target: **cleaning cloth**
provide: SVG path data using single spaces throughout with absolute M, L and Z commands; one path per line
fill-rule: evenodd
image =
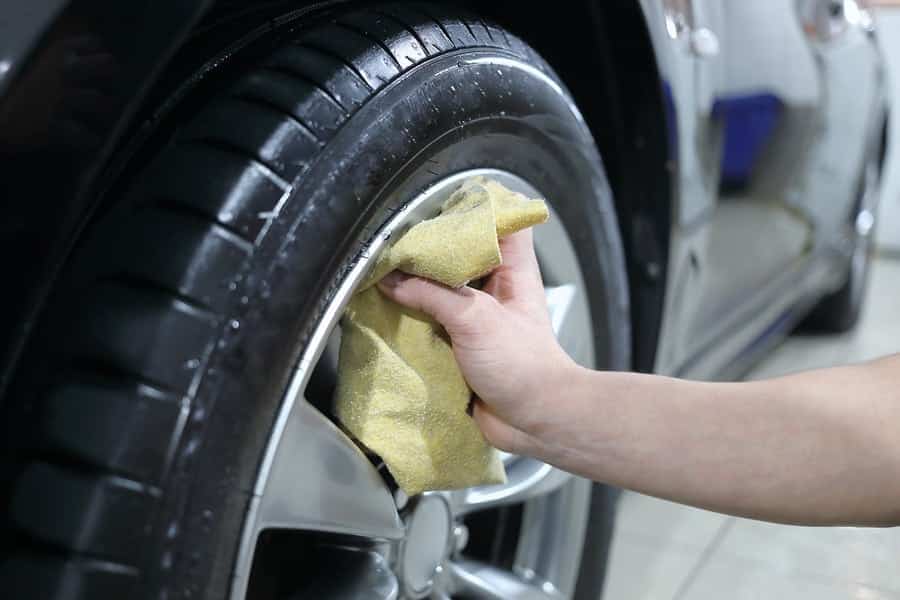
M 512 191 L 492 179 L 478 178 L 467 181 L 446 200 L 438 217 L 417 223 L 381 255 L 371 275 L 350 302 L 343 318 L 335 412 L 342 423 L 362 444 L 381 457 L 401 489 L 410 495 L 436 489 L 454 489 L 478 485 L 505 482 L 505 472 L 498 452 L 487 444 L 467 410 L 472 395 L 455 361 L 448 336 L 441 326 L 425 314 L 400 306 L 383 296 L 375 283 L 395 269 L 457 288 L 485 275 L 502 263 L 497 238 L 545 221 L 549 213 L 544 202 Z

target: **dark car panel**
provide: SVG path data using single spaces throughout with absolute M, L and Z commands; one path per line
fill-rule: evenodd
M 0 167 L 5 212 L 0 233 L 0 264 L 9 287 L 18 292 L 4 295 L 0 305 L 0 336 L 4 341 L 0 375 L 0 394 L 5 389 L 12 366 L 54 275 L 98 197 L 96 174 L 108 159 L 128 118 L 137 107 L 148 84 L 167 66 L 165 62 L 209 4 L 206 0 L 115 3 L 103 0 L 80 0 L 69 2 L 4 3 L 0 8 L 0 23 L 12 24 L 19 34 L 30 32 L 31 39 L 6 38 L 4 49 L 9 76 L 0 79 Z

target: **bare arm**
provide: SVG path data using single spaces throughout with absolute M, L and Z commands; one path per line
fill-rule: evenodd
M 430 314 L 446 327 L 464 375 L 480 399 L 473 413 L 487 440 L 504 450 L 533 456 L 586 477 L 668 499 L 721 512 L 785 523 L 900 525 L 900 354 L 865 364 L 803 373 L 771 380 L 737 383 L 703 383 L 649 375 L 592 371 L 575 365 L 556 344 L 549 323 L 529 231 L 501 240 L 505 264 L 492 275 L 484 290 L 452 290 L 424 280 L 397 275 L 386 280 L 381 290 L 397 301 Z
M 815 371 L 772 380 L 741 383 L 701 383 L 644 375 L 579 371 L 562 415 L 533 436 L 539 443 L 524 448 L 561 467 L 595 479 L 675 501 L 727 513 L 784 523 L 894 525 L 900 521 L 900 355 L 867 364 Z

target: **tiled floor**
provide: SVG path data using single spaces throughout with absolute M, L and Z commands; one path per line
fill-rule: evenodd
M 900 600 L 900 529 L 814 528 L 773 525 L 699 510 L 628 492 L 623 498 L 613 544 L 610 567 L 604 600 L 837 600 Z M 869 294 L 859 327 L 847 335 L 820 337 L 793 336 L 753 371 L 751 378 L 769 377 L 804 369 L 864 360 L 900 350 L 900 260 L 878 259 L 875 264 Z

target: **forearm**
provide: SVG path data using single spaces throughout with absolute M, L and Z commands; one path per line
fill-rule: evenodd
M 546 461 L 594 479 L 698 507 L 773 521 L 815 524 L 899 524 L 900 518 L 900 360 L 897 356 L 864 365 L 816 371 L 765 381 L 738 383 L 702 383 L 636 374 L 579 371 L 554 417 L 545 421 L 536 437 L 542 442 L 539 452 Z

